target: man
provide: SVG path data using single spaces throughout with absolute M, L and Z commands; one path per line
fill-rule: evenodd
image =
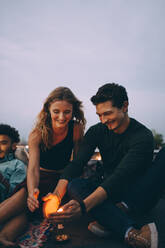
M 17 143 L 20 141 L 18 131 L 14 128 L 8 125 L 4 124 L 0 124 L 0 202 L 1 202 L 8 198 L 14 191 L 16 187 L 19 184 L 25 179 L 26 175 L 26 168 L 25 164 L 21 161 L 15 158 L 14 151 L 15 153 Z
M 165 161 L 165 150 L 162 150 L 152 165 L 153 149 L 153 137 L 151 131 L 134 119 L 130 118 L 128 114 L 128 98 L 127 93 L 124 87 L 113 83 L 111 84 L 106 84 L 100 87 L 96 95 L 91 98 L 92 103 L 96 106 L 96 113 L 99 117 L 101 122 L 89 128 L 84 138 L 76 159 L 71 162 L 66 168 L 61 179 L 58 184 L 54 193 L 58 198 L 62 198 L 66 191 L 67 187 L 72 200 L 63 206 L 63 213 L 55 213 L 53 217 L 55 221 L 60 222 L 72 219 L 86 212 L 90 212 L 95 218 L 97 222 L 90 224 L 88 228 L 97 235 L 105 234 L 110 230 L 114 232 L 132 247 L 141 248 L 157 248 L 158 244 L 158 237 L 155 223 L 150 223 L 139 228 L 128 213 L 137 214 L 141 214 L 150 210 L 156 204 L 165 185 L 163 177 L 165 171 L 163 161 Z M 97 146 L 102 158 L 105 174 L 101 184 L 96 184 L 89 179 L 77 178 L 82 172 L 83 168 L 95 151 Z

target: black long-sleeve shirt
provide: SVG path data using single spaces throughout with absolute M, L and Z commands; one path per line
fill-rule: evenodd
M 76 159 L 69 163 L 69 164 L 65 169 L 63 174 L 61 178 L 69 180 L 69 181 L 76 177 L 81 175 L 83 168 L 87 163 L 95 151 L 96 147 L 99 149 L 102 159 L 105 172 L 105 178 L 103 182 L 100 186 L 104 188 L 108 195 L 114 196 L 119 193 L 127 187 L 131 186 L 132 183 L 141 175 L 142 175 L 151 164 L 153 155 L 153 137 L 152 132 L 143 125 L 134 119 L 130 118 L 130 123 L 128 127 L 124 133 L 120 134 L 115 133 L 111 130 L 109 130 L 107 126 L 101 123 L 96 124 L 89 129 L 84 137 L 84 139 L 77 156 Z

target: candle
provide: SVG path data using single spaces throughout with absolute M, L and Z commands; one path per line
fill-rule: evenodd
M 52 214 L 56 212 L 59 206 L 60 202 L 57 196 L 52 194 L 49 195 L 45 197 L 43 197 L 43 199 L 45 202 L 43 205 L 43 212 L 45 217 L 47 218 Z

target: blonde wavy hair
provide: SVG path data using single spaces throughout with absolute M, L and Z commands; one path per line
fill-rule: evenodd
M 55 101 L 62 101 L 62 100 L 66 101 L 71 104 L 72 104 L 73 108 L 73 114 L 72 119 L 81 124 L 85 130 L 85 127 L 86 121 L 84 117 L 84 113 L 82 109 L 82 102 L 78 100 L 71 90 L 69 88 L 65 87 L 59 87 L 55 89 L 48 95 L 48 96 L 45 101 L 42 109 L 38 115 L 35 127 L 34 129 L 38 129 L 41 134 L 42 139 L 42 143 L 41 145 L 43 149 L 50 148 L 52 145 L 52 140 L 53 134 L 51 118 L 49 110 L 50 105 Z

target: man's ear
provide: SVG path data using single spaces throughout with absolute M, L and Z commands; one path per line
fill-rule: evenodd
M 13 143 L 12 146 L 11 146 L 13 151 L 17 150 L 16 149 L 17 143 Z
M 128 104 L 129 106 L 128 101 L 124 101 L 123 106 L 123 111 L 124 113 L 128 112 Z

